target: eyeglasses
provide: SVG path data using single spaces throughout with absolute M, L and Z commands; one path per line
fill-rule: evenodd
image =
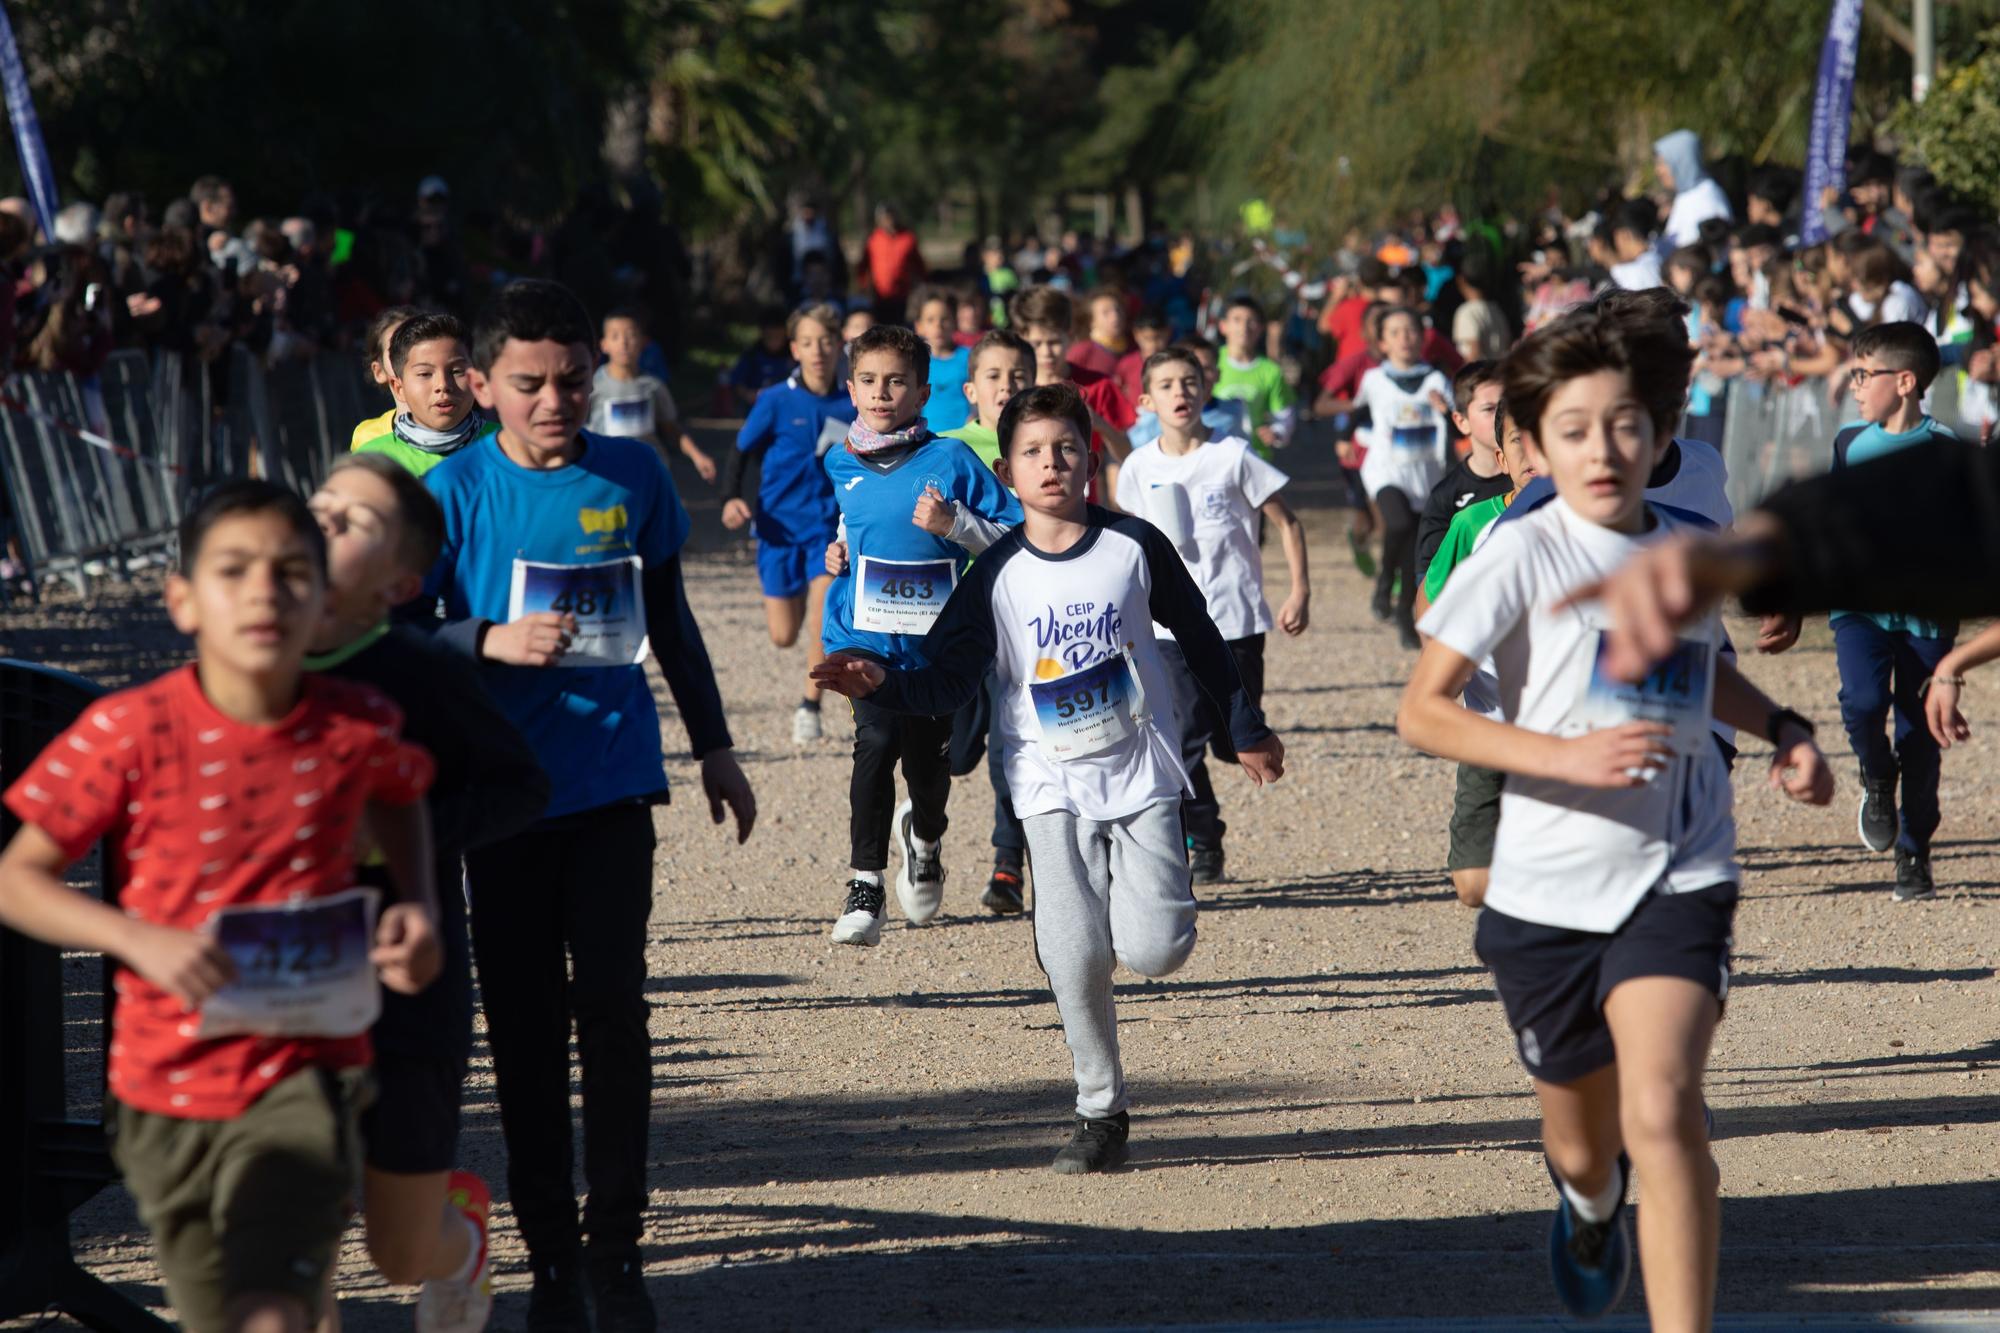
M 1891 368 L 1866 369 L 1857 367 L 1851 370 L 1849 374 L 1851 388 L 1861 389 L 1873 377 L 1886 374 L 1895 374 L 1900 372 Z

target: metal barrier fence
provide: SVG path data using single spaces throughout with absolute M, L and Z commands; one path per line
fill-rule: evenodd
M 16 539 L 35 587 L 45 575 L 66 578 L 82 592 L 93 575 L 122 575 L 149 557 L 165 558 L 187 500 L 205 486 L 230 477 L 260 475 L 305 492 L 317 487 L 358 421 L 384 409 L 383 395 L 353 358 L 334 354 L 266 369 L 246 347 L 237 346 L 218 364 L 191 363 L 175 353 L 117 352 L 93 381 L 53 372 L 17 372 L 0 385 L 0 482 Z
M 69 1214 L 118 1177 L 104 1142 L 101 1076 L 85 1102 L 98 1108 L 96 1116 L 73 1115 L 69 1109 L 63 965 L 59 951 L 0 927 L 0 1320 L 61 1310 L 102 1333 L 163 1333 L 169 1326 L 78 1266 L 70 1249 Z M 0 658 L 0 788 L 10 787 L 35 756 L 104 691 L 79 676 L 27 663 Z M 111 987 L 107 960 L 102 981 L 103 1003 L 95 1048 L 107 1050 Z M 107 902 L 118 898 L 110 859 L 99 852 L 97 881 Z M 11 838 L 19 822 L 0 808 L 0 843 Z

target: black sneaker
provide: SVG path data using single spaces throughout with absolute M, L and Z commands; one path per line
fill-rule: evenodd
M 1393 613 L 1389 593 L 1385 590 L 1378 590 L 1371 600 L 1370 608 L 1372 616 L 1378 621 L 1386 623 L 1392 619 Z
M 1858 832 L 1865 847 L 1877 853 L 1888 851 L 1896 842 L 1898 831 L 1898 819 L 1895 801 L 1895 779 L 1871 780 L 1864 773 L 1862 781 L 1863 792 L 1858 815 Z
M 1192 882 L 1196 884 L 1212 884 L 1220 882 L 1225 878 L 1223 848 L 1219 845 L 1211 847 L 1194 847 L 1190 849 L 1189 860 Z
M 1400 614 L 1397 619 L 1397 629 L 1399 641 L 1402 648 L 1408 651 L 1420 651 L 1422 647 L 1422 640 L 1416 629 L 1413 618 Z
M 526 1323 L 527 1333 L 590 1333 L 590 1323 L 583 1284 L 579 1279 L 576 1261 L 571 1260 L 535 1265 Z
M 982 905 L 995 915 L 1008 916 L 1021 914 L 1024 910 L 1022 862 L 1017 858 L 1002 858 L 997 858 L 988 884 L 981 898 Z
M 658 1326 L 657 1314 L 645 1284 L 641 1257 L 636 1250 L 623 1250 L 607 1254 L 589 1253 L 587 1264 L 596 1333 L 654 1333 Z
M 835 922 L 831 937 L 834 943 L 874 946 L 879 943 L 885 906 L 885 890 L 881 885 L 857 878 L 848 882 L 842 913 Z
M 1895 852 L 1895 882 L 1892 895 L 1894 901 L 1903 902 L 1929 899 L 1936 895 L 1929 854 L 1913 854 L 1898 846 Z
M 1125 1163 L 1130 1124 L 1127 1113 L 1121 1112 L 1109 1118 L 1091 1119 L 1078 1116 L 1071 1141 L 1057 1153 L 1051 1168 L 1060 1174 L 1083 1174 L 1107 1171 Z

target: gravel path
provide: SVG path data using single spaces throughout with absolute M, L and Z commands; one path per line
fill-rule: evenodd
M 685 755 L 670 765 L 681 801 L 663 812 L 650 952 L 657 1061 L 648 1261 L 668 1327 L 895 1328 L 1106 1325 L 1543 1315 L 1553 1310 L 1542 1259 L 1549 1202 L 1532 1103 L 1442 867 L 1453 773 L 1396 741 L 1390 716 L 1410 658 L 1368 617 L 1324 471 L 1289 457 L 1315 554 L 1314 628 L 1270 647 L 1268 711 L 1288 743 L 1288 778 L 1262 793 L 1222 773 L 1232 881 L 1205 893 L 1199 948 L 1178 976 L 1120 984 L 1122 1036 L 1135 1105 L 1130 1169 L 1081 1181 L 1045 1169 L 1067 1132 L 1068 1061 L 1024 921 L 981 916 L 990 798 L 981 775 L 954 788 L 944 916 L 925 929 L 893 922 L 872 952 L 827 943 L 844 878 L 848 720 L 834 700 L 825 742 L 801 751 L 788 738 L 804 657 L 769 646 L 746 548 L 721 534 L 704 488 L 684 478 L 698 524 L 691 588 L 763 815 L 746 848 L 709 826 Z M 1995 917 L 2000 891 L 2000 713 L 1975 686 L 1975 740 L 1947 756 L 1936 902 L 1892 905 L 1888 861 L 1857 846 L 1851 761 L 1837 753 L 1843 786 L 1832 811 L 1797 809 L 1766 790 L 1755 745 L 1736 775 L 1746 894 L 1738 919 L 1739 976 L 1708 1079 L 1725 1190 L 1721 1309 L 1732 1312 L 1961 1311 L 2000 1306 Z M 174 651 L 144 590 L 0 619 L 0 650 L 110 676 L 153 669 Z M 1819 625 L 1790 656 L 1750 663 L 1751 674 L 1840 743 L 1831 639 Z M 78 1243 L 92 1265 L 143 1299 L 158 1299 L 143 1243 L 120 1196 L 107 1195 L 79 1216 Z M 356 1243 L 342 1283 L 350 1329 L 407 1328 L 407 1305 L 368 1273 Z M 464 1157 L 499 1183 L 503 1154 L 483 1046 L 468 1091 Z M 497 1217 L 499 1327 L 519 1327 L 527 1279 L 504 1206 Z M 1274 546 L 1268 566 L 1278 599 L 1286 575 Z

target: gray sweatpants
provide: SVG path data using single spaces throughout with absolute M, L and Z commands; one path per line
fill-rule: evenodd
M 1197 905 L 1192 893 L 1178 798 L 1169 799 L 1117 820 L 1093 821 L 1063 811 L 1030 816 L 1023 821 L 1032 867 L 1035 940 L 1039 961 L 1052 987 L 1073 1059 L 1079 1116 L 1103 1119 L 1126 1109 L 1126 1092 L 1117 1042 L 1112 975 L 1118 963 L 1147 978 L 1171 974 L 1184 964 L 1195 946 Z

